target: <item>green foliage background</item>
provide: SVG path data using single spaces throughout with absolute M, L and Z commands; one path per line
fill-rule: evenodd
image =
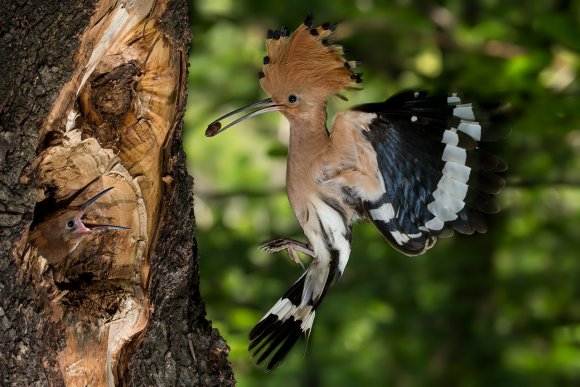
M 230 357 L 240 386 L 339 386 L 372 385 L 551 386 L 580 385 L 580 81 L 580 1 L 459 1 L 364 0 L 350 1 L 277 2 L 261 0 L 200 0 L 191 5 L 193 38 L 189 74 L 189 100 L 186 115 L 186 147 L 196 192 L 197 235 L 201 258 L 202 291 L 210 318 L 231 346 Z M 285 160 L 288 123 L 276 112 L 250 120 L 212 139 L 202 136 L 208 122 L 230 110 L 265 97 L 256 78 L 265 51 L 264 38 L 267 28 L 297 27 L 310 11 L 318 22 L 341 21 L 338 31 L 342 43 L 351 50 L 350 58 L 363 60 L 364 91 L 349 94 L 350 102 L 332 101 L 331 113 L 362 102 L 380 101 L 404 88 L 459 91 L 477 100 L 499 96 L 508 103 L 511 135 L 493 148 L 509 162 L 508 185 L 501 196 L 504 212 L 489 219 L 490 231 L 486 235 L 443 239 L 425 255 L 411 259 L 392 250 L 370 224 L 360 224 L 355 229 L 352 257 L 340 284 L 332 288 L 317 316 L 308 347 L 302 342 L 280 368 L 268 374 L 254 366 L 246 350 L 248 332 L 302 271 L 283 254 L 268 255 L 256 249 L 261 242 L 277 237 L 304 239 L 285 196 Z

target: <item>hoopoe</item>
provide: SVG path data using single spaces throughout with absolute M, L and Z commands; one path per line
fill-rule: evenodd
M 359 219 L 371 221 L 390 244 L 401 253 L 412 256 L 421 254 L 432 247 L 441 233 L 455 230 L 463 234 L 485 233 L 488 227 L 482 214 L 499 212 L 499 207 L 494 197 L 504 185 L 504 180 L 495 174 L 507 170 L 507 163 L 480 148 L 480 142 L 493 139 L 497 133 L 482 122 L 481 113 L 457 94 L 431 95 L 424 91 L 403 91 L 382 102 L 365 104 L 337 113 L 330 133 L 326 127 L 326 100 L 344 90 L 355 89 L 362 80 L 360 74 L 353 71 L 357 63 L 345 60 L 343 49 L 333 41 L 336 25 L 324 24 L 315 28 L 311 15 L 292 34 L 286 29 L 268 31 L 263 70 L 259 72 L 260 85 L 270 97 L 222 116 L 208 126 L 206 136 L 213 136 L 245 119 L 267 112 L 279 111 L 289 120 L 290 130 L 286 181 L 289 202 L 310 244 L 306 244 L 290 239 L 275 240 L 262 246 L 269 252 L 287 250 L 293 259 L 297 259 L 296 250 L 313 257 L 309 267 L 252 329 L 249 348 L 257 358 L 258 365 L 269 358 L 266 371 L 276 367 L 284 358 L 302 334 L 309 336 L 316 313 L 330 285 L 343 274 L 351 252 L 351 227 Z M 222 127 L 220 120 L 253 108 L 259 108 Z
M 112 225 L 92 224 L 83 220 L 87 210 L 100 198 L 114 188 L 110 187 L 92 197 L 80 206 L 69 207 L 58 210 L 32 227 L 29 237 L 29 241 L 37 250 L 50 263 L 54 263 L 66 257 L 76 249 L 84 237 L 93 233 L 109 230 L 129 230 L 129 228 L 120 226 Z

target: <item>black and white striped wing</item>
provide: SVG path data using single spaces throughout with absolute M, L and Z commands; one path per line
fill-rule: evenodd
M 507 165 L 497 157 L 479 148 L 480 142 L 498 137 L 484 123 L 480 113 L 470 103 L 464 103 L 458 94 L 431 96 L 425 91 L 406 91 L 389 98 L 384 102 L 358 106 L 352 110 L 377 115 L 368 124 L 363 133 L 374 149 L 384 186 L 384 194 L 377 200 L 361 199 L 365 214 L 396 249 L 408 255 L 420 254 L 433 245 L 441 231 L 451 228 L 461 233 L 486 232 L 487 226 L 481 213 L 495 213 L 500 209 L 493 195 L 498 193 L 504 185 L 504 181 L 494 173 L 506 170 Z

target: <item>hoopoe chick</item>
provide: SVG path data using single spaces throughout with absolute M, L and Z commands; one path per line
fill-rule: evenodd
M 91 198 L 81 205 L 73 207 L 69 207 L 57 211 L 33 227 L 30 233 L 29 240 L 30 244 L 36 248 L 39 254 L 46 258 L 49 263 L 53 264 L 65 258 L 74 251 L 85 237 L 94 233 L 109 230 L 128 230 L 129 228 L 120 226 L 95 224 L 89 223 L 83 220 L 87 211 L 97 200 L 114 188 L 110 187 Z
M 494 197 L 505 184 L 495 173 L 506 170 L 507 165 L 497 157 L 480 149 L 480 142 L 497 137 L 498 133 L 483 123 L 479 112 L 457 94 L 431 95 L 424 91 L 404 91 L 382 102 L 366 104 L 336 114 L 330 135 L 326 127 L 326 107 L 327 99 L 362 82 L 361 75 L 353 72 L 356 63 L 346 61 L 341 47 L 333 44 L 334 26 L 324 25 L 314 28 L 311 16 L 291 34 L 285 29 L 268 33 L 263 71 L 259 73 L 261 86 L 270 97 L 225 115 L 209 125 L 205 135 L 213 136 L 243 120 L 269 111 L 279 111 L 289 120 L 290 126 L 287 172 L 287 188 L 290 204 L 308 240 L 308 245 L 289 239 L 277 240 L 265 245 L 267 251 L 288 250 L 292 256 L 298 251 L 311 255 L 313 260 L 305 272 L 260 320 L 250 333 L 250 349 L 257 358 L 257 365 L 269 358 L 266 369 L 270 370 L 281 362 L 302 334 L 309 336 L 316 313 L 331 284 L 343 274 L 351 252 L 351 226 L 358 219 L 370 220 L 395 250 L 411 256 L 421 254 L 433 246 L 442 232 L 455 230 L 464 234 L 486 233 L 485 213 L 496 213 L 500 209 Z M 259 108 L 223 127 L 220 120 L 252 108 Z

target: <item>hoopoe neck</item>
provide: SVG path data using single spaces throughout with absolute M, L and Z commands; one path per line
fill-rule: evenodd
M 287 176 L 286 176 L 289 201 L 301 225 L 305 224 L 308 218 L 308 201 L 311 199 L 312 195 L 316 195 L 317 187 L 314 178 L 318 166 L 315 162 L 316 158 L 327 149 L 330 141 L 326 128 L 326 111 L 322 107 L 318 113 L 307 117 L 290 119 L 290 138 L 288 154 Z
M 306 171 L 301 170 L 310 166 L 311 161 L 324 151 L 330 140 L 326 127 L 326 111 L 325 106 L 320 106 L 314 113 L 304 117 L 290 119 L 290 127 L 289 158 L 288 156 L 289 167 L 299 167 L 301 173 Z

